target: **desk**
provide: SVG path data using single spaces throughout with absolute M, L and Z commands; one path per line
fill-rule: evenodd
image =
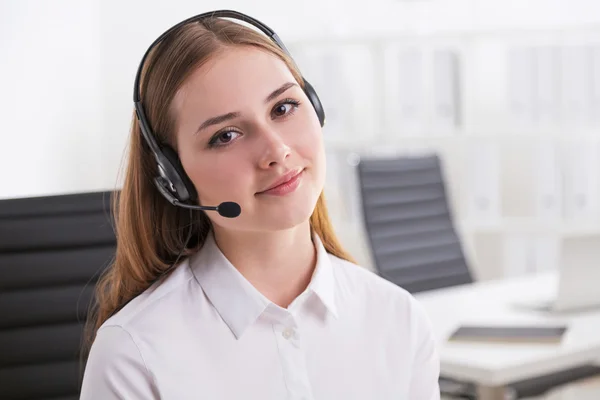
M 558 273 L 545 273 L 537 275 L 530 275 L 514 279 L 481 282 L 417 294 L 415 296 L 424 307 L 432 322 L 437 341 L 441 364 L 441 376 L 472 382 L 481 387 L 480 392 L 486 398 L 500 398 L 503 388 L 512 382 L 543 375 L 600 360 L 600 308 L 574 313 L 552 314 L 548 312 L 532 310 L 518 306 L 519 302 L 553 296 L 558 282 Z M 447 342 L 447 338 L 461 324 L 533 324 L 566 324 L 569 328 L 560 344 L 522 344 Z

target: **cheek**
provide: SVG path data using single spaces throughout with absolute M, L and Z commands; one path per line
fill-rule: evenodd
M 298 147 L 296 147 L 299 157 L 307 162 L 307 166 L 310 168 L 310 172 L 315 190 L 321 190 L 325 183 L 326 167 L 325 154 L 323 141 L 319 130 L 306 132 L 302 140 L 298 142 Z
M 323 145 L 322 129 L 312 106 L 306 106 L 299 114 L 297 120 L 297 125 L 293 128 L 297 132 L 301 134 L 296 137 L 296 150 L 303 158 L 312 160 L 316 163 L 324 151 Z
M 185 163 L 185 168 L 189 177 L 196 188 L 201 202 L 210 205 L 224 201 L 235 201 L 239 196 L 240 189 L 248 186 L 249 177 L 247 171 L 250 169 L 241 164 L 244 162 L 239 158 L 211 154 L 211 155 L 200 157 L 195 157 L 189 162 Z
M 320 166 L 324 161 L 325 154 L 324 153 L 324 145 L 320 127 L 319 125 L 317 128 L 313 127 L 306 129 L 299 139 L 297 150 L 302 158 L 310 160 L 315 168 Z

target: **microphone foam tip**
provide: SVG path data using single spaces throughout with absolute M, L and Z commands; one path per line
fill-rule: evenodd
M 223 202 L 218 206 L 218 210 L 217 210 L 220 215 L 227 218 L 234 218 L 240 215 L 241 211 L 241 209 L 240 205 L 234 202 Z

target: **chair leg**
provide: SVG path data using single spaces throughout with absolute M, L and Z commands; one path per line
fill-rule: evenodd
M 477 392 L 478 400 L 512 400 L 513 398 L 510 392 L 506 387 L 502 386 L 498 387 L 484 386 L 477 386 Z

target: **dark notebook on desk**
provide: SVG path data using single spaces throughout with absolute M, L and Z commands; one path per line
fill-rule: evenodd
M 556 343 L 560 342 L 567 328 L 566 326 L 461 326 L 450 336 L 449 341 L 480 342 L 528 343 Z

